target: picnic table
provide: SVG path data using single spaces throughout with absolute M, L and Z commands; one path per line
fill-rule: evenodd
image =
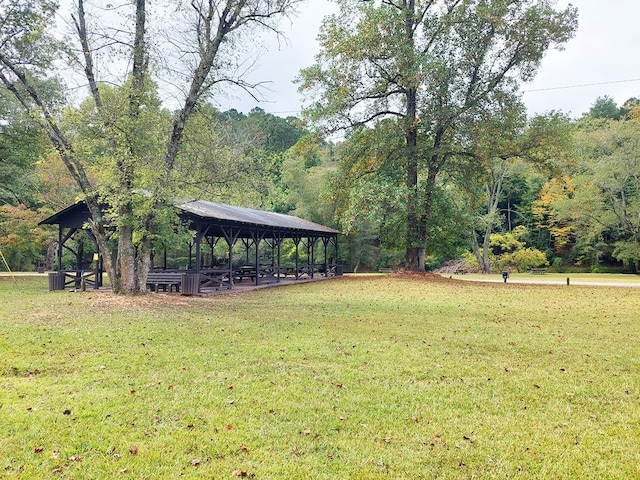
M 532 274 L 537 275 L 544 274 L 547 272 L 547 268 L 532 268 L 528 271 Z
M 64 270 L 49 273 L 49 290 L 63 290 L 68 286 L 69 286 L 76 290 L 86 290 L 87 286 L 91 286 L 96 290 L 99 286 L 99 282 L 96 282 L 96 272 L 93 270 Z
M 228 269 L 203 269 L 199 272 L 201 276 L 200 280 L 201 282 L 200 287 L 210 287 L 231 289 L 234 284 L 234 273 Z

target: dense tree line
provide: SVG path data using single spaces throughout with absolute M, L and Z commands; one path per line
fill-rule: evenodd
M 600 106 L 611 99 L 597 98 L 591 110 L 575 121 L 557 112 L 525 121 L 517 139 L 504 133 L 491 142 L 512 142 L 520 156 L 483 158 L 483 169 L 461 165 L 446 171 L 439 182 L 432 241 L 426 256 L 427 269 L 437 267 L 448 260 L 464 257 L 470 266 L 482 271 L 543 266 L 638 271 L 640 236 L 640 103 L 632 98 L 603 117 Z M 382 148 L 374 142 L 372 129 L 360 129 L 336 145 L 309 131 L 297 117 L 280 118 L 257 108 L 246 114 L 233 110 L 222 112 L 208 106 L 199 111 L 187 133 L 178 194 L 293 214 L 341 229 L 347 234 L 341 239 L 342 259 L 348 270 L 373 270 L 383 267 L 401 268 L 404 258 L 403 237 L 404 223 L 401 176 L 386 163 L 389 145 Z M 2 206 L 0 210 L 0 246 L 13 268 L 29 270 L 44 263 L 55 232 L 35 226 L 38 220 L 77 199 L 80 193 L 66 173 L 60 159 L 47 148 L 46 143 L 19 112 L 14 116 L 5 112 L 0 147 L 0 175 L 4 177 Z M 395 129 L 393 122 L 380 122 L 375 129 Z M 370 181 L 373 169 L 377 172 L 375 184 Z
M 507 129 L 490 131 L 491 136 L 477 141 L 510 145 L 513 156 L 480 156 L 482 162 L 473 166 L 457 163 L 444 171 L 438 183 L 438 201 L 434 209 L 435 227 L 430 234 L 433 240 L 427 247 L 427 268 L 434 268 L 451 259 L 464 258 L 468 267 L 485 272 L 548 266 L 559 270 L 573 269 L 599 271 L 606 270 L 640 272 L 640 241 L 638 236 L 640 215 L 640 103 L 634 97 L 619 107 L 609 97 L 597 98 L 590 110 L 575 120 L 557 112 L 524 120 L 516 136 Z M 372 129 L 359 130 L 341 146 L 346 155 L 339 162 L 341 173 L 337 178 L 337 212 L 342 220 L 341 226 L 355 237 L 369 238 L 367 245 L 380 245 L 375 257 L 368 255 L 369 267 L 402 266 L 403 198 L 397 185 L 402 179 L 392 176 L 396 170 L 389 168 L 387 154 L 371 141 Z M 606 102 L 609 114 L 603 116 L 602 107 Z

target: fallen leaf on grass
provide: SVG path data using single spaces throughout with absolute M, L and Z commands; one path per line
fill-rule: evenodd
M 311 429 L 306 429 L 299 432 L 303 435 L 309 435 L 311 431 L 309 430 Z
M 233 426 L 231 424 L 227 424 L 225 428 L 229 431 L 233 429 Z
M 232 476 L 237 477 L 246 477 L 248 476 L 248 472 L 247 471 L 235 470 L 231 473 Z
M 192 459 L 190 462 L 190 463 L 192 466 L 196 466 L 200 465 L 201 462 L 200 459 Z
M 238 446 L 239 450 L 243 451 L 247 451 L 249 450 L 247 446 L 243 444 L 242 443 L 239 447 Z
M 138 447 L 134 445 L 130 447 L 129 451 L 131 455 L 137 455 L 138 453 Z
M 43 447 L 38 447 L 34 448 L 34 453 L 40 453 L 44 451 Z

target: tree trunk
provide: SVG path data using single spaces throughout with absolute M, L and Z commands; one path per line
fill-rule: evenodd
M 54 269 L 55 253 L 55 243 L 54 241 L 50 241 L 47 250 L 45 268 L 48 272 L 49 271 Z
M 489 256 L 490 237 L 492 229 L 490 224 L 485 227 L 483 242 L 481 251 L 478 240 L 478 236 L 475 230 L 472 232 L 471 243 L 472 251 L 478 262 L 480 271 L 484 274 L 489 274 L 491 270 L 491 266 Z
M 482 261 L 480 265 L 483 273 L 488 275 L 491 271 L 491 266 L 489 258 L 489 254 L 490 238 L 491 234 L 489 226 L 485 232 L 485 236 L 483 242 Z
M 404 36 L 406 43 L 406 63 L 403 69 L 403 81 L 408 82 L 404 87 L 405 105 L 404 126 L 406 161 L 406 172 L 405 183 L 407 190 L 406 237 L 405 269 L 412 271 L 424 271 L 424 265 L 426 238 L 426 231 L 424 227 L 421 198 L 418 180 L 418 173 L 419 169 L 417 145 L 419 120 L 417 115 L 418 91 L 419 80 L 416 76 L 418 62 L 415 57 L 415 0 L 410 0 L 403 5 L 404 15 Z
M 132 295 L 141 294 L 146 292 L 146 281 L 151 262 L 151 239 L 149 235 L 146 235 L 136 243 L 133 239 L 133 231 L 131 227 L 127 226 L 123 226 L 119 228 L 118 242 L 117 261 L 113 291 L 117 294 Z
M 424 264 L 425 266 L 425 255 L 426 249 L 423 247 L 408 247 L 406 251 L 405 264 L 405 268 L 410 271 L 421 272 L 425 271 Z

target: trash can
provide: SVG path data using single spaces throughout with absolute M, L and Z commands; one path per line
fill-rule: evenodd
M 341 264 L 337 264 L 335 267 L 335 276 L 342 276 L 343 274 L 343 265 Z
M 502 277 L 504 282 L 506 283 L 509 276 L 509 272 L 507 271 L 502 271 Z
M 65 272 L 50 272 L 48 275 L 49 287 L 49 291 L 64 290 L 65 288 Z
M 199 293 L 200 283 L 200 274 L 182 274 L 181 279 L 181 295 L 194 295 Z

